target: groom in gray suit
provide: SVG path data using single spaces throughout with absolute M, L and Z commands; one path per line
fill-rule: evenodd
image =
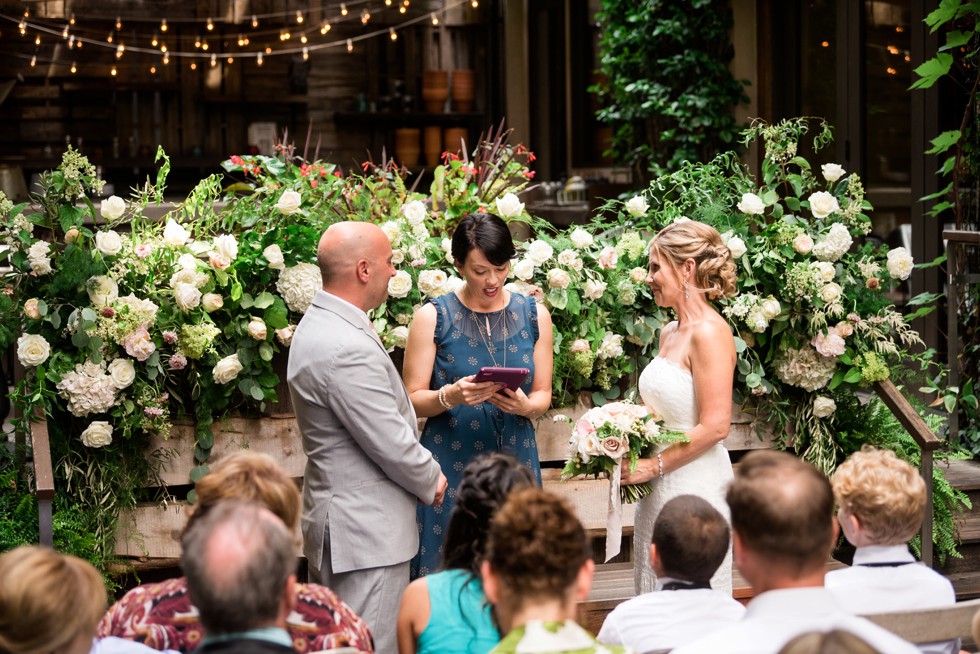
M 430 452 L 420 445 L 416 416 L 403 383 L 366 314 L 386 301 L 388 280 L 395 274 L 390 243 L 378 226 L 360 221 L 330 225 L 319 241 L 318 259 L 323 285 L 296 329 L 290 348 L 287 379 L 308 462 L 303 483 L 303 523 L 304 551 L 309 563 L 311 579 L 330 587 L 367 622 L 374 632 L 376 651 L 383 654 L 397 653 L 395 626 L 401 595 L 409 580 L 409 562 L 417 550 L 416 501 L 437 505 L 443 500 L 448 482 Z

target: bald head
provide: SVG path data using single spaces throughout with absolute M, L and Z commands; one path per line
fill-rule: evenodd
M 331 225 L 323 234 L 318 245 L 317 259 L 321 272 L 324 290 L 344 299 L 367 311 L 379 306 L 386 298 L 387 281 L 395 274 L 390 262 L 392 253 L 387 236 L 377 225 L 366 222 L 342 222 Z

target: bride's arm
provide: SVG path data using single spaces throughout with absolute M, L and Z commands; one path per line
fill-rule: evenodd
M 668 474 L 695 459 L 714 445 L 727 437 L 730 427 L 733 380 L 736 356 L 732 334 L 726 325 L 719 321 L 702 321 L 694 332 L 689 356 L 700 413 L 698 424 L 686 433 L 689 442 L 673 444 L 662 452 L 663 474 Z M 630 475 L 628 467 L 624 465 L 622 483 L 638 484 L 656 478 L 660 475 L 660 464 L 656 458 L 640 459 L 636 470 Z

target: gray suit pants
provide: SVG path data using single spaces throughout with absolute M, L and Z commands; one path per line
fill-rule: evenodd
M 375 651 L 379 654 L 398 654 L 396 626 L 402 595 L 409 583 L 410 561 L 389 566 L 372 568 L 341 573 L 333 573 L 328 570 L 321 571 L 309 566 L 310 581 L 330 588 L 364 620 L 371 629 L 374 639 Z M 325 552 L 325 562 L 329 562 L 329 555 Z

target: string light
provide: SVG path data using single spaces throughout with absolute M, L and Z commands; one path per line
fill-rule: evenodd
M 73 12 L 70 16 L 69 20 L 69 24 L 73 26 L 75 25 L 75 15 Z
M 41 38 L 39 34 L 38 34 L 35 39 L 35 45 L 37 46 L 41 45 Z
M 330 23 L 326 20 L 321 27 L 320 30 L 321 35 L 325 35 L 330 31 L 331 27 Z
M 257 64 L 258 66 L 262 66 L 264 62 L 263 53 L 259 52 L 257 56 Z
M 227 58 L 227 62 L 229 65 L 234 63 L 234 59 L 232 55 Z
M 199 36 L 195 38 L 194 47 L 200 49 L 202 44 L 201 39 Z
M 304 47 L 302 53 L 303 59 L 308 61 L 309 57 L 309 51 L 307 47 Z
M 162 60 L 164 65 L 169 65 L 170 61 L 169 54 L 164 53 L 163 60 Z
M 62 38 L 64 39 L 68 39 L 69 35 L 69 28 L 67 23 L 62 32 Z
M 389 36 L 392 42 L 393 41 L 397 41 L 398 36 L 394 28 L 389 28 Z
M 348 14 L 348 10 L 345 3 L 341 3 L 340 7 L 340 11 L 342 16 L 347 16 Z
M 243 33 L 239 33 L 237 41 L 237 43 L 239 47 L 243 47 L 245 45 L 245 41 Z
M 197 63 L 195 62 L 191 62 L 190 66 L 190 70 L 195 71 L 197 68 Z
M 37 56 L 35 55 L 33 55 L 31 60 L 30 65 L 32 68 L 36 67 L 37 61 Z
M 69 49 L 71 49 L 75 47 L 76 43 L 76 37 L 72 34 L 69 39 L 68 44 Z
M 350 53 L 354 50 L 353 42 L 351 39 L 347 39 L 346 44 L 346 48 L 348 53 Z
M 77 73 L 77 66 L 76 62 L 72 62 L 70 70 L 71 73 L 73 74 Z
M 22 19 L 19 24 L 19 30 L 22 36 L 26 34 L 26 20 Z
M 125 50 L 125 46 L 121 41 L 116 50 L 116 54 L 115 55 L 117 59 L 120 59 L 123 55 Z
M 157 34 L 155 32 L 154 34 L 151 41 L 151 46 L 153 47 L 157 47 L 159 43 Z
M 298 10 L 296 12 L 296 20 L 297 24 L 302 24 L 304 21 L 304 17 L 302 13 L 302 11 Z
M 266 55 L 267 54 L 271 54 L 272 52 L 272 48 L 269 46 L 267 46 L 265 50 Z
M 370 12 L 366 9 L 364 9 L 361 14 L 361 20 L 362 24 L 366 25 L 370 20 L 371 16 Z
M 439 25 L 439 19 L 436 13 L 434 11 L 431 16 L 431 21 L 433 26 L 435 26 Z
M 257 28 L 259 24 L 257 17 L 254 15 L 252 15 L 251 20 L 251 25 L 253 29 Z
M 392 0 L 385 0 L 385 5 L 388 7 L 390 7 L 392 3 Z
M 160 31 L 164 33 L 168 31 L 168 26 L 166 18 L 163 18 L 160 25 Z
M 479 5 L 479 4 L 478 0 L 472 0 L 471 5 L 473 9 L 477 9 Z
M 121 18 L 117 15 L 115 23 L 115 27 L 116 31 L 120 31 L 122 29 L 122 25 Z
M 404 5 L 404 4 L 399 7 L 399 13 L 404 14 L 406 13 L 407 9 L 407 5 Z
M 211 54 L 210 64 L 212 68 L 216 66 L 217 65 L 217 61 L 216 54 Z
M 205 51 L 209 50 L 209 45 L 207 41 L 203 40 L 201 44 L 201 48 L 204 52 Z
M 306 35 L 302 35 L 300 40 L 302 44 L 306 44 L 308 41 L 308 39 Z
M 163 53 L 167 53 L 168 49 L 166 43 L 162 43 L 160 47 L 161 52 Z
M 113 65 L 110 72 L 111 76 L 115 77 L 118 73 L 117 69 L 115 65 Z
M 214 29 L 214 25 L 211 17 L 208 17 L 206 25 L 206 29 L 209 31 L 213 31 Z
M 81 40 L 77 40 L 75 44 L 75 46 L 77 49 L 81 49 L 83 45 L 83 41 Z
M 150 73 L 154 75 L 156 74 L 157 70 L 158 69 L 154 66 L 151 66 L 150 69 Z
M 110 32 L 106 40 L 107 40 L 107 43 L 112 44 L 114 39 L 114 32 Z

